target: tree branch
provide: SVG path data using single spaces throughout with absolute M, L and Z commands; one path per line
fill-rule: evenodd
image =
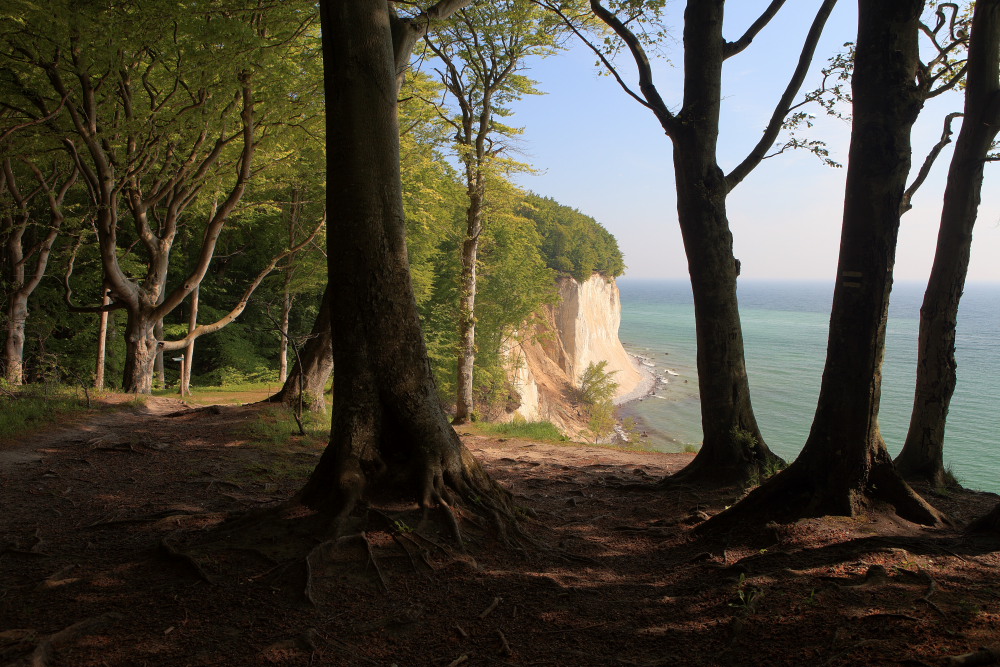
M 326 216 L 325 212 L 319 223 L 307 238 L 295 246 L 286 250 L 274 257 L 271 261 L 257 276 L 244 293 L 237 305 L 226 315 L 214 323 L 205 325 L 201 325 L 193 329 L 182 339 L 174 341 L 159 341 L 158 346 L 161 350 L 166 352 L 179 350 L 187 347 L 190 342 L 203 335 L 218 331 L 236 319 L 245 309 L 253 293 L 259 285 L 275 268 L 282 259 L 298 252 L 311 243 L 326 223 Z
M 760 140 L 745 159 L 725 178 L 730 191 L 742 181 L 762 160 L 779 135 L 792 103 L 808 72 L 818 42 L 831 12 L 836 4 L 837 0 L 824 0 L 817 13 L 807 34 L 795 69 L 783 94 L 779 100 Z
M 784 4 L 786 0 L 773 0 L 760 16 L 736 42 L 728 42 L 724 45 L 723 58 L 727 59 L 741 52 L 748 47 L 756 36 L 774 17 Z
M 645 99 L 645 104 L 654 114 L 667 134 L 672 136 L 677 125 L 676 117 L 670 112 L 666 104 L 661 97 L 653 82 L 650 61 L 638 38 L 618 17 L 600 4 L 599 0 L 590 0 L 591 10 L 623 40 L 629 49 L 638 70 L 640 91 Z
M 913 196 L 925 181 L 934 163 L 941 152 L 951 141 L 951 137 L 953 133 L 951 126 L 955 118 L 965 116 L 960 112 L 952 112 L 945 117 L 941 137 L 925 158 L 917 175 L 912 184 L 905 189 L 900 205 L 900 216 L 912 209 L 911 201 Z

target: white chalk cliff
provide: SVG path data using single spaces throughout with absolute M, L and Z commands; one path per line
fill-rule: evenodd
M 576 434 L 584 426 L 582 414 L 574 399 L 574 389 L 578 388 L 581 376 L 591 363 L 606 362 L 605 371 L 614 373 L 613 378 L 618 384 L 616 400 L 631 396 L 649 377 L 625 351 L 618 337 L 621 315 L 620 292 L 614 279 L 595 274 L 581 283 L 570 277 L 561 278 L 558 285 L 559 302 L 547 307 L 531 333 L 509 347 L 508 356 L 511 363 L 511 377 L 521 404 L 511 413 L 530 421 L 548 420 L 569 434 Z

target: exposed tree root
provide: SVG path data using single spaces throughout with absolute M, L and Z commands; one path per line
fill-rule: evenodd
M 18 661 L 11 663 L 10 667 L 48 667 L 53 661 L 56 651 L 77 637 L 97 632 L 112 622 L 123 619 L 120 614 L 110 612 L 81 621 L 50 635 L 41 641 L 30 655 Z
M 983 647 L 978 650 L 961 655 L 949 657 L 946 664 L 950 667 L 971 667 L 993 665 L 1000 663 L 1000 647 Z
M 1000 503 L 996 507 L 987 514 L 972 522 L 967 528 L 968 532 L 979 533 L 991 533 L 1000 534 Z
M 797 463 L 768 480 L 735 505 L 713 517 L 695 529 L 696 532 L 725 531 L 744 526 L 759 526 L 769 522 L 788 523 L 799 519 L 829 515 L 854 516 L 864 512 L 888 512 L 908 521 L 927 526 L 940 526 L 948 523 L 947 518 L 926 502 L 895 473 L 890 462 L 874 466 L 869 475 L 867 485 L 860 489 L 838 488 L 836 483 Z
M 205 571 L 200 563 L 195 558 L 172 543 L 171 536 L 168 535 L 161 540 L 159 544 L 160 551 L 167 557 L 188 566 L 200 579 L 209 584 L 214 584 L 213 580 Z

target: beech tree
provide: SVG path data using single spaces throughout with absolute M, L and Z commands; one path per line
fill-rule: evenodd
M 920 312 L 916 390 L 905 444 L 895 461 L 897 469 L 905 478 L 923 481 L 939 487 L 949 484 L 943 462 L 944 434 L 949 405 L 956 385 L 955 334 L 959 305 L 968 269 L 973 230 L 980 201 L 985 164 L 1000 127 L 1000 2 L 996 0 L 977 0 L 972 19 L 966 67 L 964 116 L 949 169 L 934 260 Z
M 304 504 L 335 516 L 334 532 L 344 532 L 349 515 L 359 501 L 377 496 L 415 499 L 426 509 L 437 506 L 454 520 L 453 505 L 463 499 L 501 524 L 514 513 L 510 494 L 497 485 L 462 444 L 440 406 L 423 340 L 408 268 L 399 160 L 399 135 L 396 110 L 398 86 L 414 44 L 436 19 L 447 17 L 466 3 L 462 0 L 444 0 L 410 16 L 400 16 L 388 0 L 321 1 L 327 121 L 327 206 L 334 221 L 328 233 L 330 301 L 335 369 L 331 441 L 299 497 Z
M 142 6 L 92 8 L 85 12 L 32 9 L 23 29 L 5 33 L 11 85 L 23 102 L 18 105 L 39 119 L 63 110 L 46 125 L 72 156 L 94 204 L 98 243 L 111 304 L 76 308 L 80 313 L 124 308 L 128 314 L 123 389 L 147 393 L 151 388 L 153 363 L 162 346 L 156 332 L 158 324 L 187 297 L 204 278 L 223 227 L 238 208 L 253 172 L 255 152 L 308 101 L 275 87 L 277 81 L 295 81 L 281 66 L 283 55 L 302 52 L 296 46 L 314 19 L 294 3 L 271 8 L 214 6 L 196 14 L 175 15 L 170 4 L 149 3 Z M 196 203 L 205 192 L 217 196 L 218 202 L 205 221 L 196 263 L 176 288 L 166 290 L 171 252 L 181 226 L 205 213 Z M 146 263 L 138 275 L 121 264 L 129 242 L 137 242 L 135 255 Z M 160 21 L 170 21 L 174 29 L 166 32 L 152 27 Z M 272 56 L 267 68 L 259 68 L 259 59 Z M 109 29 L 117 35 L 113 45 L 106 42 Z
M 714 518 L 706 525 L 731 525 L 742 521 L 791 520 L 805 516 L 852 515 L 886 506 L 905 519 L 927 525 L 939 524 L 944 517 L 912 490 L 896 472 L 879 430 L 878 413 L 887 316 L 901 207 L 911 157 L 910 132 L 926 97 L 925 80 L 917 76 L 920 66 L 918 40 L 922 0 L 859 0 L 858 34 L 852 80 L 853 118 L 840 252 L 825 365 L 816 413 L 803 451 L 789 467 L 752 492 L 738 504 Z
M 50 173 L 44 174 L 27 155 L 15 163 L 23 169 L 16 170 L 11 157 L 5 157 L 0 164 L 0 234 L 3 244 L 3 263 L 7 302 L 6 337 L 4 355 L 6 381 L 14 385 L 22 385 L 25 332 L 29 299 L 45 275 L 52 250 L 65 218 L 63 205 L 67 194 L 76 181 L 78 170 L 64 160 L 53 159 Z M 38 233 L 33 233 L 33 199 L 46 199 L 47 223 Z M 17 172 L 30 171 L 32 180 L 18 184 Z
M 473 377 L 476 348 L 476 307 L 478 256 L 485 215 L 487 190 L 490 181 L 522 166 L 504 156 L 508 147 L 505 139 L 521 132 L 499 121 L 512 112 L 505 106 L 526 94 L 535 93 L 532 82 L 521 73 L 528 57 L 549 53 L 554 45 L 552 21 L 530 0 L 503 0 L 476 3 L 460 11 L 436 31 L 433 39 L 426 37 L 426 43 L 441 62 L 438 77 L 459 108 L 457 116 L 441 115 L 455 131 L 455 143 L 464 174 L 468 204 L 466 210 L 466 227 L 461 249 L 461 280 L 458 322 L 459 328 L 456 405 L 453 423 L 462 425 L 472 418 L 474 408 Z
M 723 34 L 725 0 L 688 0 L 683 25 L 683 98 L 679 110 L 673 112 L 655 83 L 651 62 L 643 43 L 642 18 L 648 10 L 641 2 L 617 1 L 605 6 L 598 0 L 589 0 L 592 13 L 615 34 L 634 61 L 638 74 L 638 91 L 629 86 L 603 50 L 585 38 L 581 26 L 574 29 L 594 51 L 630 97 L 652 112 L 671 141 L 677 202 L 677 213 L 688 263 L 695 309 L 699 390 L 704 440 L 697 457 L 671 480 L 738 480 L 774 466 L 780 460 L 767 448 L 753 412 L 746 369 L 736 284 L 740 266 L 733 254 L 733 241 L 726 210 L 727 196 L 767 157 L 782 130 L 811 64 L 816 45 L 836 0 L 823 0 L 806 35 L 795 68 L 757 144 L 744 159 L 727 174 L 720 168 L 718 156 L 719 122 L 723 97 L 722 72 L 724 62 L 745 50 L 784 5 L 784 0 L 773 0 L 755 22 L 735 41 L 727 41 Z M 575 21 L 559 5 L 546 3 L 572 25 Z

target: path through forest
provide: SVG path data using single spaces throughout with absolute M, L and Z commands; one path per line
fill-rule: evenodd
M 325 545 L 304 528 L 312 518 L 300 510 L 283 510 L 281 531 L 274 529 L 274 513 L 230 521 L 247 510 L 278 507 L 296 491 L 319 456 L 321 445 L 294 438 L 286 445 L 268 444 L 258 424 L 274 419 L 273 406 L 189 408 L 176 399 L 152 398 L 145 404 L 103 411 L 0 446 L 0 664 L 96 666 L 169 665 L 859 665 L 944 665 L 953 656 L 1000 645 L 1000 586 L 996 578 L 1000 541 L 865 518 L 814 520 L 711 539 L 693 536 L 691 529 L 743 493 L 736 488 L 720 495 L 688 487 L 655 493 L 642 486 L 684 465 L 690 457 L 465 435 L 468 446 L 537 519 L 525 519 L 532 545 L 521 551 L 503 546 L 471 526 L 469 551 L 461 554 L 445 532 L 422 526 L 413 507 L 372 507 L 364 536 Z M 960 524 L 997 504 L 993 494 L 962 492 L 932 498 Z

